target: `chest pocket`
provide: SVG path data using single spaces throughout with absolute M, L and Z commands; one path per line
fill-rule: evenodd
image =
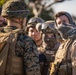
M 48 62 L 50 62 L 54 61 L 56 51 L 54 50 L 47 50 L 44 52 L 44 56 L 45 55 Z

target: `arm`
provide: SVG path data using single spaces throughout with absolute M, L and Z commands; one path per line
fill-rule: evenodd
M 27 75 L 41 75 L 40 72 L 40 68 L 39 59 L 38 55 L 37 48 L 33 40 L 28 40 L 27 42 L 26 40 L 25 46 L 25 50 L 23 58 L 24 60 L 23 59 L 24 63 L 24 67 L 26 74 Z
M 63 49 L 62 48 L 63 44 L 61 44 L 58 49 L 55 56 L 55 60 L 54 61 L 51 65 L 50 75 L 56 75 L 60 66 L 61 61 L 62 63 L 63 56 L 65 52 L 66 51 L 62 51 Z
M 71 49 L 71 54 L 72 66 L 72 75 L 76 75 L 76 41 L 74 41 L 74 42 Z

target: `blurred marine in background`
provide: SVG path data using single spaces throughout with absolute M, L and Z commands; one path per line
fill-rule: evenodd
M 69 13 L 64 11 L 61 11 L 55 14 L 55 20 L 57 25 L 59 25 L 63 23 L 67 23 L 75 27 L 76 26 L 74 21 L 72 17 Z
M 50 66 L 51 64 L 54 60 L 55 55 L 57 50 L 59 46 L 59 42 L 57 40 L 57 34 L 55 30 L 55 29 L 54 25 L 55 27 L 55 22 L 53 21 L 47 21 L 41 25 L 41 30 L 40 28 L 38 24 L 37 23 L 38 26 L 36 28 L 41 32 L 43 44 L 42 42 L 42 48 L 38 51 L 40 51 L 40 55 L 39 53 L 40 57 L 42 55 L 44 54 L 46 58 L 46 61 L 44 61 L 40 58 L 42 57 L 38 58 L 42 60 L 39 61 L 44 63 L 40 65 L 44 65 L 42 67 L 42 75 L 49 75 L 50 71 Z
M 50 70 L 50 75 L 76 75 L 76 28 L 74 27 L 70 24 L 68 24 L 62 23 L 62 24 L 56 27 L 57 31 L 59 32 L 61 37 L 63 40 L 59 47 L 59 49 L 58 49 L 56 54 L 54 63 L 52 63 L 51 72 Z
M 2 9 L 0 6 L 0 27 L 2 27 L 6 26 L 7 22 L 6 24 L 5 17 L 4 19 L 1 15 Z

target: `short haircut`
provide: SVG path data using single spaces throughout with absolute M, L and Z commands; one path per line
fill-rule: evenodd
M 61 16 L 65 15 L 66 16 L 65 12 L 61 11 L 62 12 L 58 12 L 55 16 L 55 20 L 56 19 Z

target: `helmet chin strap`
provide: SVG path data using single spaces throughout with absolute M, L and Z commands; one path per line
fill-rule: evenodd
M 19 19 L 19 21 L 17 21 L 12 18 L 11 19 L 12 21 L 20 25 L 21 25 L 21 29 L 25 28 L 24 27 L 23 25 L 24 17 L 23 19 Z
M 24 28 L 23 23 L 24 19 L 19 19 L 19 24 L 21 25 L 21 29 L 23 29 Z

